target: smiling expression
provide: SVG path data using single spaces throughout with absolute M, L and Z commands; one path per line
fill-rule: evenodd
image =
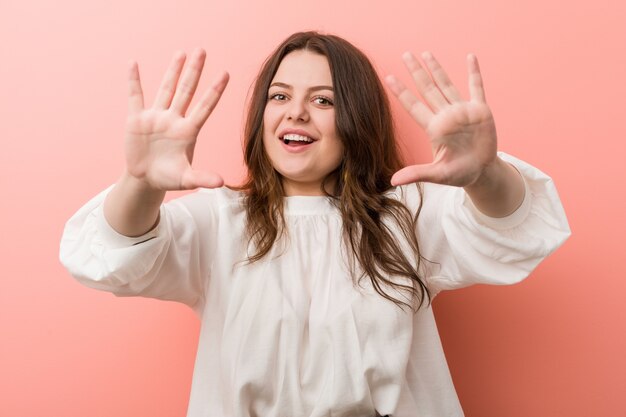
M 338 167 L 341 162 L 344 150 L 343 145 L 336 132 L 333 83 L 329 65 L 326 56 L 305 50 L 295 50 L 284 57 L 269 87 L 268 98 L 263 117 L 263 140 L 265 149 L 274 168 L 281 176 L 285 195 L 323 195 L 322 183 L 325 178 Z M 336 181 L 330 180 L 326 191 L 332 193 Z

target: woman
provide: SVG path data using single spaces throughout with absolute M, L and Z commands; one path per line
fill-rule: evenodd
M 393 77 L 386 79 L 390 88 L 430 137 L 434 158 L 431 164 L 401 168 L 387 97 L 368 59 L 347 41 L 335 36 L 304 31 L 287 38 L 265 62 L 254 86 L 245 131 L 245 160 L 250 177 L 240 188 L 225 188 L 219 175 L 190 168 L 196 137 L 223 92 L 229 76 L 222 74 L 188 114 L 204 61 L 204 51 L 195 52 L 183 73 L 184 55 L 176 55 L 151 108 L 145 108 L 136 64 L 131 67 L 129 114 L 126 135 L 127 169 L 117 184 L 90 201 L 67 224 L 61 246 L 61 262 L 85 285 L 123 295 L 137 295 L 184 302 L 198 312 L 202 325 L 188 416 L 462 416 L 441 347 L 429 301 L 440 291 L 480 283 L 508 284 L 522 279 L 569 236 L 568 224 L 551 180 L 541 172 L 510 156 L 497 153 L 495 125 L 485 98 L 476 57 L 468 56 L 470 100 L 465 102 L 432 55 L 423 54 L 425 67 L 410 54 L 404 57 L 425 105 Z M 166 190 L 201 188 L 199 192 L 162 204 Z

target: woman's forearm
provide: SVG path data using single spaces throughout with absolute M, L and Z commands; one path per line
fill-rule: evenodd
M 133 237 L 143 235 L 155 227 L 159 219 L 159 210 L 165 195 L 165 191 L 157 190 L 150 187 L 144 182 L 126 173 L 125 173 L 106 197 L 104 204 L 104 214 L 107 221 L 117 232 L 123 235 Z
M 491 217 L 504 217 L 514 212 L 521 204 L 525 195 L 525 188 L 524 181 L 519 172 L 511 165 L 497 157 L 492 164 L 485 169 L 481 177 L 471 185 L 464 188 L 478 210 L 484 214 Z

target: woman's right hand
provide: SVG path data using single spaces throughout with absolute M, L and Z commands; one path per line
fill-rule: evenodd
M 185 61 L 185 54 L 181 52 L 175 54 L 173 60 L 164 77 L 152 107 L 144 108 L 144 101 L 137 62 L 132 62 L 129 75 L 129 109 L 126 127 L 126 148 L 127 174 L 137 179 L 147 188 L 161 191 L 194 189 L 199 187 L 214 188 L 223 186 L 223 179 L 216 173 L 193 170 L 191 166 L 196 142 L 199 132 L 219 100 L 228 82 L 228 73 L 222 73 L 187 115 L 187 110 L 196 90 L 203 67 L 206 54 L 204 50 L 198 48 L 191 56 L 181 78 L 181 74 Z

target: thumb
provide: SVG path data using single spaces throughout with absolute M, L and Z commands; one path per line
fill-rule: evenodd
M 391 184 L 394 186 L 403 185 L 418 182 L 431 182 L 438 183 L 441 176 L 438 172 L 436 165 L 431 163 L 427 164 L 423 164 L 408 166 L 396 172 L 391 179 Z
M 222 178 L 219 174 L 212 172 L 201 171 L 190 169 L 184 173 L 181 179 L 181 188 L 185 190 L 190 190 L 198 188 L 218 188 L 223 186 L 224 182 Z

